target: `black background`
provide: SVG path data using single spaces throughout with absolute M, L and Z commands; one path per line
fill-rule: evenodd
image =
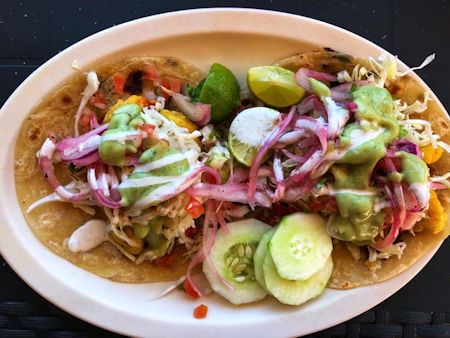
M 419 73 L 448 109 L 450 105 L 450 89 L 448 83 L 450 73 L 450 3 L 446 1 L 324 1 L 252 1 L 248 0 L 234 1 L 191 1 L 187 0 L 157 1 L 150 0 L 142 1 L 14 1 L 0 0 L 0 106 L 4 103 L 17 86 L 36 68 L 51 57 L 72 44 L 100 30 L 137 18 L 175 10 L 205 7 L 246 7 L 276 10 L 311 17 L 342 27 L 366 38 L 397 55 L 410 66 L 420 64 L 427 55 L 436 53 L 436 60 Z M 430 262 L 410 283 L 377 307 L 382 310 L 403 309 L 417 311 L 450 311 L 450 276 L 448 258 L 450 254 L 450 243 L 448 239 Z M 21 300 L 36 304 L 37 308 L 46 302 L 30 288 L 2 261 L 0 268 L 0 302 Z

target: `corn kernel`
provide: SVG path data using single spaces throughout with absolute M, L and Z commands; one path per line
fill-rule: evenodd
M 149 105 L 150 103 L 146 98 L 141 96 L 136 95 L 132 95 L 125 100 L 120 99 L 112 106 L 110 108 L 106 114 L 103 120 L 103 123 L 106 123 L 110 121 L 114 111 L 116 109 L 123 105 L 128 104 L 138 104 L 142 108 Z
M 424 146 L 420 147 L 420 148 L 423 153 L 423 159 L 426 164 L 431 164 L 439 160 L 443 152 L 443 149 L 438 146 L 435 150 L 431 144 L 428 145 Z
M 433 189 L 430 193 L 429 208 L 427 214 L 428 218 L 423 219 L 419 224 L 431 230 L 433 234 L 437 234 L 443 230 L 446 224 L 448 216 L 444 211 L 435 191 Z

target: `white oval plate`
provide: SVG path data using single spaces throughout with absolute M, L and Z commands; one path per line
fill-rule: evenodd
M 224 63 L 243 78 L 248 67 L 260 64 L 269 64 L 279 59 L 304 50 L 311 45 L 322 46 L 360 56 L 378 56 L 386 51 L 361 37 L 331 25 L 304 17 L 275 12 L 243 9 L 201 9 L 163 14 L 137 20 L 108 29 L 81 41 L 57 55 L 34 72 L 11 96 L 0 111 L 0 123 L 3 127 L 0 137 L 0 221 L 1 231 L 0 242 L 1 254 L 18 274 L 34 289 L 57 306 L 86 321 L 107 329 L 129 335 L 142 336 L 186 337 L 199 336 L 229 337 L 234 335 L 266 337 L 303 335 L 332 326 L 364 312 L 393 294 L 415 276 L 430 259 L 439 247 L 434 248 L 407 271 L 383 283 L 346 291 L 328 290 L 319 298 L 299 307 L 284 306 L 271 299 L 255 304 L 237 307 L 231 305 L 216 295 L 196 300 L 188 299 L 182 292 L 176 292 L 156 301 L 149 301 L 149 285 L 121 284 L 100 278 L 76 267 L 46 249 L 33 234 L 24 220 L 16 200 L 13 169 L 16 138 L 19 127 L 36 102 L 50 90 L 74 72 L 70 65 L 75 58 L 84 70 L 103 59 L 128 55 L 171 55 L 181 57 L 206 69 L 214 62 Z M 201 303 L 208 304 L 208 317 L 200 321 L 193 318 L 193 309 Z M 429 89 L 414 73 L 416 79 Z

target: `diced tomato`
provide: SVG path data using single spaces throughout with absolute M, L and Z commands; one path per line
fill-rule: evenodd
M 167 254 L 167 253 L 162 257 L 158 257 L 160 258 L 155 259 L 154 263 L 157 265 L 166 267 L 170 267 L 172 265 L 173 261 L 173 255 L 171 254 Z
M 85 107 L 82 112 L 82 115 L 80 119 L 79 124 L 86 128 L 89 128 L 90 126 L 90 120 L 96 116 L 95 112 L 90 109 L 89 107 Z
M 147 124 L 142 124 L 144 125 L 140 125 L 138 128 L 146 133 L 147 133 L 148 136 L 151 136 L 153 133 L 156 127 L 155 125 Z
M 86 115 L 83 115 L 81 118 L 79 123 L 84 127 L 87 128 L 89 128 L 90 124 L 90 118 L 91 120 L 90 116 Z
M 170 89 L 170 84 L 168 80 L 167 79 L 163 79 L 161 85 L 166 88 L 169 89 Z M 169 98 L 169 94 L 165 92 L 162 91 L 162 97 L 167 101 Z
M 194 317 L 197 319 L 201 319 L 205 318 L 207 314 L 208 308 L 206 305 L 202 304 L 195 308 L 194 313 Z
M 186 292 L 190 297 L 195 298 L 199 298 L 200 296 L 194 289 L 190 282 L 186 279 L 183 283 L 183 286 Z
M 201 230 L 200 228 L 195 227 L 191 227 L 187 229 L 186 228 L 185 235 L 190 238 L 194 238 Z
M 180 80 L 178 79 L 171 79 L 170 82 L 170 88 L 173 92 L 180 93 L 181 85 Z
M 197 200 L 191 196 L 186 206 L 185 205 L 185 210 L 195 219 L 199 217 L 203 214 L 204 210 L 204 209 L 201 203 Z
M 106 102 L 106 98 L 103 93 L 100 90 L 92 96 L 91 97 L 89 101 L 90 104 L 100 109 L 104 109 L 105 107 Z
M 158 77 L 154 65 L 145 65 L 142 70 L 143 72 L 142 79 L 147 80 L 156 80 Z
M 115 91 L 119 94 L 123 94 L 124 93 L 125 79 L 119 76 L 114 76 L 113 81 L 114 79 L 114 87 Z

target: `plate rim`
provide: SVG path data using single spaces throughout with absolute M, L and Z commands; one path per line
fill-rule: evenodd
M 0 111 L 0 121 L 4 119 L 5 112 L 27 85 L 55 64 L 69 57 L 71 52 L 80 48 L 84 45 L 92 42 L 99 38 L 128 28 L 134 25 L 138 26 L 150 21 L 167 20 L 182 15 L 188 16 L 205 13 L 220 16 L 229 15 L 235 13 L 242 13 L 264 15 L 276 17 L 284 17 L 305 22 L 308 24 L 321 26 L 357 40 L 376 49 L 387 52 L 367 39 L 341 28 L 325 22 L 303 16 L 276 11 L 246 8 L 227 8 L 207 8 L 176 11 L 149 16 L 126 22 L 116 26 L 105 29 L 77 42 L 60 53 L 54 56 L 33 72 L 12 94 L 6 101 Z M 131 331 L 114 327 L 112 328 L 110 322 L 91 318 L 79 309 L 75 310 L 71 307 L 71 302 L 61 298 L 55 298 L 52 292 L 37 286 L 30 273 L 25 270 L 23 262 L 19 262 L 12 249 L 5 243 L 12 235 L 9 231 L 7 236 L 0 236 L 0 251 L 3 257 L 15 272 L 35 291 L 48 300 L 69 313 L 85 321 L 108 330 L 124 334 L 141 335 L 141 330 Z M 314 330 L 301 331 L 301 335 L 325 329 L 354 317 L 381 302 L 397 291 L 413 278 L 429 261 L 440 246 L 439 244 L 403 273 L 385 282 L 379 283 L 368 287 L 378 289 L 390 284 L 390 291 L 383 294 L 383 297 L 377 299 L 373 302 L 360 307 L 358 311 L 337 320 L 329 322 L 325 325 L 318 325 Z M 413 74 L 414 78 L 419 81 L 424 88 L 429 90 L 441 109 L 446 110 L 430 89 L 417 75 Z M 1 229 L 5 229 L 5 222 L 9 222 L 5 214 L 6 211 L 2 202 L 0 217 L 2 221 Z M 196 332 L 201 334 L 207 332 L 198 325 L 190 325 L 188 329 L 194 329 L 188 333 Z M 75 289 L 69 291 L 78 297 L 87 298 L 83 293 Z M 7 171 L 7 164 L 0 167 L 0 173 L 4 178 Z M 282 335 L 291 334 L 298 334 L 299 330 L 294 332 L 285 327 L 286 331 L 282 331 Z M 0 158 L 6 155 L 7 150 L 0 150 Z M 61 280 L 59 287 L 68 288 Z M 0 182 L 0 191 L 4 190 L 4 183 Z M 394 282 L 399 282 L 396 287 L 391 287 Z M 15 138 L 11 144 L 15 149 Z M 171 321 L 159 323 L 163 326 Z M 255 322 L 248 324 L 254 328 Z M 402 62 L 401 67 L 407 67 Z M 6 198 L 2 195 L 0 200 Z M 95 300 L 102 306 L 101 302 Z M 35 266 L 33 270 L 39 268 Z M 7 226 L 6 230 L 10 230 Z

